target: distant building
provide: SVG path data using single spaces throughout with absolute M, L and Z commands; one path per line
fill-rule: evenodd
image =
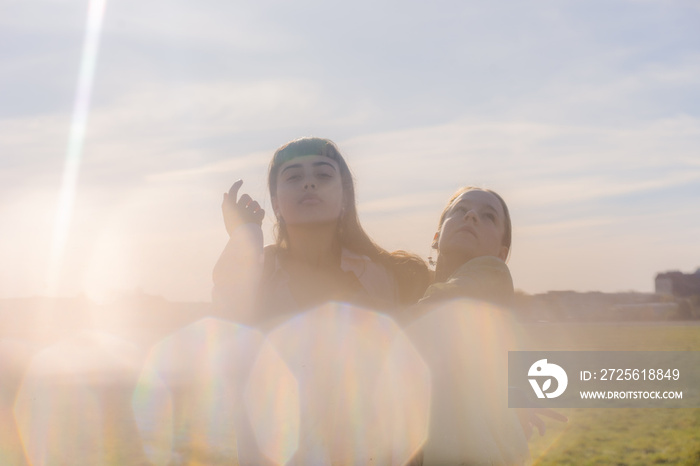
M 700 267 L 693 274 L 686 274 L 679 271 L 673 271 L 657 274 L 655 281 L 655 290 L 657 294 L 665 294 L 683 298 L 695 295 L 700 295 Z

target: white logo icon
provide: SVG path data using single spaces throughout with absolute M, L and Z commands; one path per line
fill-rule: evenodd
M 528 379 L 538 398 L 555 398 L 561 395 L 566 389 L 568 382 L 568 378 L 566 373 L 563 368 L 555 364 L 547 363 L 547 359 L 542 359 L 535 362 L 530 368 L 528 372 L 528 376 L 543 377 L 548 377 L 544 382 L 541 388 L 536 379 Z M 551 386 L 552 378 L 556 379 L 557 383 L 557 389 L 549 394 L 547 391 Z

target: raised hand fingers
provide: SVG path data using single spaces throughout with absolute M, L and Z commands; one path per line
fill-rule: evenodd
M 261 208 L 255 212 L 255 219 L 258 224 L 262 225 L 262 221 L 264 217 L 265 213 L 264 209 Z
M 239 208 L 248 208 L 250 203 L 254 202 L 251 197 L 247 194 L 242 194 L 240 198 L 236 203 Z
M 241 210 L 242 214 L 247 221 L 261 225 L 264 217 L 264 210 L 260 207 L 259 203 L 251 198 L 247 194 L 243 194 L 240 199 L 238 205 Z
M 253 223 L 261 225 L 265 213 L 257 201 L 253 200 L 250 195 L 245 193 L 238 196 L 239 190 L 243 183 L 240 179 L 233 184 L 228 193 L 225 193 L 222 207 L 225 225 L 230 236 L 233 232 L 240 224 Z
M 252 212 L 257 213 L 261 208 L 258 202 L 254 200 L 253 200 L 248 204 L 248 208 L 251 209 Z
M 234 230 L 240 225 L 247 223 L 255 223 L 261 226 L 264 215 L 264 210 L 260 207 L 259 203 L 251 198 L 250 195 L 244 193 L 238 199 L 238 193 L 244 181 L 238 179 L 231 187 L 228 193 L 224 193 L 223 197 L 222 210 L 225 224 L 227 232 L 232 235 Z
M 538 417 L 539 416 L 533 414 L 531 417 L 531 423 L 536 427 L 538 431 L 540 436 L 544 436 L 544 435 L 546 431 L 546 427 L 544 421 Z
M 539 416 L 544 416 L 562 422 L 568 422 L 568 418 L 564 415 L 554 410 L 546 408 L 534 408 L 529 410 L 529 420 L 532 425 L 536 428 L 541 436 L 545 435 L 546 430 L 546 426 L 544 422 Z M 526 428 L 526 434 L 529 433 Z
M 536 414 L 542 416 L 548 417 L 554 420 L 562 422 L 568 422 L 568 417 L 552 409 L 546 408 L 541 408 L 536 410 Z
M 233 183 L 228 193 L 228 198 L 232 200 L 231 201 L 235 203 L 237 198 L 238 192 L 244 181 L 240 179 Z
M 517 408 L 516 410 L 517 416 L 527 440 L 531 438 L 533 430 L 530 418 L 531 416 L 531 410 L 528 408 Z
M 262 225 L 262 221 L 264 217 L 265 213 L 264 209 L 262 209 L 256 201 L 253 201 L 249 206 L 249 207 L 252 211 L 253 215 L 252 216 L 252 220 L 256 223 L 260 225 Z
M 568 418 L 567 416 L 550 409 L 551 410 L 547 410 L 547 416 L 555 420 L 562 422 L 568 422 Z

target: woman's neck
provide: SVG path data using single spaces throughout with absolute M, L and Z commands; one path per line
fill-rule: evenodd
M 337 224 L 335 222 L 321 225 L 317 224 L 306 226 L 297 226 L 293 227 L 287 226 L 288 244 L 288 258 L 298 263 L 316 267 L 335 265 L 339 263 L 340 255 L 340 247 L 337 240 Z
M 435 277 L 435 282 L 444 282 L 463 264 L 472 259 L 472 257 L 452 253 L 450 254 L 439 254 L 436 266 Z

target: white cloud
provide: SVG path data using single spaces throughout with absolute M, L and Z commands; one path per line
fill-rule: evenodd
M 618 196 L 640 194 L 665 188 L 669 188 L 694 182 L 700 182 L 700 170 L 689 171 L 685 170 L 676 172 L 669 175 L 662 175 L 656 178 L 638 180 L 632 179 L 626 179 L 625 173 L 613 173 L 591 177 L 580 177 L 569 181 L 550 183 L 535 187 L 529 186 L 525 189 L 513 193 L 520 204 L 524 204 L 534 207 L 550 206 L 589 201 L 599 201 Z
M 159 138 L 175 144 L 193 137 L 200 139 L 285 126 L 295 117 L 311 118 L 319 105 L 320 96 L 317 89 L 304 80 L 265 80 L 261 81 L 237 82 L 222 81 L 160 85 L 152 83 L 132 91 L 105 107 L 95 108 L 90 117 L 91 137 L 140 137 Z
M 418 211 L 424 211 L 426 207 L 432 207 L 437 202 L 444 202 L 444 192 L 437 192 L 421 192 L 395 196 L 386 198 L 382 198 L 361 203 L 358 208 L 364 215 L 381 214 L 392 215 L 404 211 L 409 210 L 413 212 Z
M 166 171 L 145 177 L 147 181 L 155 181 L 168 180 L 172 181 L 201 178 L 213 174 L 227 173 L 226 174 L 252 170 L 263 171 L 267 165 L 267 159 L 270 155 L 265 152 L 255 152 L 257 153 L 248 154 L 229 159 L 207 164 L 203 166 L 190 169 L 186 169 Z
M 143 43 L 155 43 L 177 48 L 188 47 L 234 51 L 259 52 L 270 51 L 279 52 L 292 49 L 298 44 L 294 36 L 283 33 L 268 23 L 263 9 L 259 9 L 255 4 L 242 2 L 233 3 L 221 1 L 202 1 L 194 3 L 176 3 L 160 0 L 149 1 L 150 2 L 132 1 L 113 2 L 108 6 L 107 27 L 105 33 L 120 39 L 143 41 Z
M 429 191 L 439 187 L 484 183 L 507 187 L 508 191 L 531 202 L 535 199 L 553 203 L 589 199 L 655 189 L 675 184 L 691 182 L 699 175 L 695 170 L 688 171 L 688 160 L 695 159 L 696 148 L 700 146 L 700 120 L 683 118 L 676 122 L 664 121 L 615 129 L 606 127 L 542 124 L 508 121 L 487 123 L 466 119 L 438 126 L 374 134 L 342 142 L 341 147 L 353 157 L 350 162 L 363 185 L 368 177 L 385 192 L 397 189 L 404 192 Z

